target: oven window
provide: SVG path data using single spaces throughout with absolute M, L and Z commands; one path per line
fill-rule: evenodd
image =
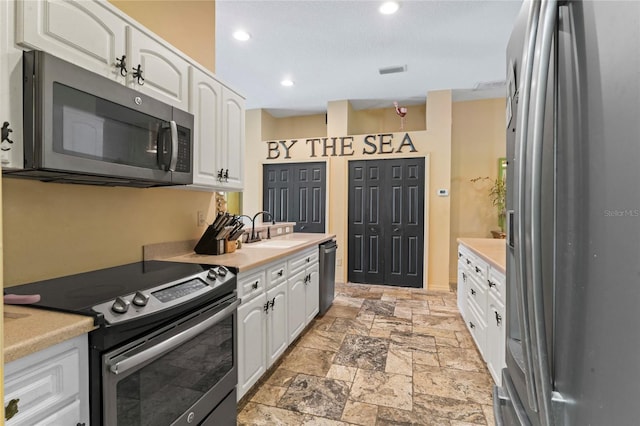
M 170 153 L 166 152 L 170 147 L 170 133 L 168 123 L 140 112 L 55 82 L 53 88 L 53 150 L 58 153 L 105 162 L 141 167 L 147 169 L 163 169 L 163 162 Z M 161 161 L 158 160 L 158 146 L 161 146 Z
M 181 346 L 167 353 L 141 368 L 134 373 L 118 382 L 116 386 L 117 410 L 117 425 L 168 425 L 182 415 L 208 391 L 234 368 L 233 325 L 233 317 L 229 316 Z

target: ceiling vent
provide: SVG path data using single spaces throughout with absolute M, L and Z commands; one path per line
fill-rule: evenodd
M 407 65 L 402 65 L 404 66 L 394 66 L 390 67 L 382 68 L 379 69 L 379 74 L 383 75 L 385 74 L 389 74 L 405 72 L 407 71 Z
M 494 81 L 480 82 L 476 83 L 476 84 L 473 89 L 474 91 L 481 90 L 486 90 L 499 89 L 506 88 L 506 81 L 504 80 L 500 80 L 498 81 Z

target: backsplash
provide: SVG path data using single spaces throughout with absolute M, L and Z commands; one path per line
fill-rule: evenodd
M 4 282 L 5 287 L 113 266 L 142 260 L 142 245 L 168 241 L 179 241 L 199 238 L 206 228 L 197 226 L 197 211 L 207 212 L 206 222 L 210 223 L 215 214 L 213 193 L 171 188 L 156 188 L 146 189 L 60 184 L 18 179 L 3 178 Z

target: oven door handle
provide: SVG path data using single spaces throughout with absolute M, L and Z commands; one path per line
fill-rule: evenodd
M 238 299 L 226 308 L 207 319 L 194 326 L 175 335 L 148 349 L 109 365 L 109 369 L 114 375 L 122 374 L 131 369 L 147 361 L 157 357 L 181 345 L 222 320 L 235 311 L 242 301 Z

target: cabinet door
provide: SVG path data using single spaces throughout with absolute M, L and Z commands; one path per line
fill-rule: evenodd
M 4 388 L 4 402 L 5 406 L 12 400 L 18 400 L 18 412 L 13 418 L 6 422 L 7 426 L 25 425 L 50 425 L 88 423 L 89 414 L 88 403 L 89 384 L 88 375 L 88 340 L 86 334 L 63 342 L 16 360 L 5 365 Z
M 194 115 L 194 165 L 193 184 L 197 186 L 210 187 L 214 188 L 220 184 L 217 178 L 218 169 L 216 160 L 218 145 L 221 140 L 221 124 L 222 86 L 216 80 L 196 68 L 191 67 L 190 110 Z
M 223 88 L 222 119 L 222 139 L 219 145 L 218 159 L 219 159 L 219 168 L 224 169 L 226 174 L 228 170 L 228 178 L 224 184 L 224 187 L 230 190 L 242 190 L 244 177 L 244 154 L 245 132 L 245 122 L 244 99 L 240 96 L 226 88 Z
M 150 36 L 132 27 L 126 26 L 128 56 L 131 60 L 131 71 L 128 75 L 130 86 L 157 99 L 165 102 L 185 111 L 189 110 L 189 63 L 173 51 Z M 138 79 L 134 78 L 133 70 L 140 66 L 144 80 L 142 84 L 138 84 Z
M 264 307 L 267 298 L 263 295 L 243 304 L 238 309 L 238 391 L 238 399 L 240 399 L 262 375 L 266 370 L 266 327 Z
M 13 19 L 15 2 L 3 1 L 0 5 L 0 126 L 2 137 L 0 147 L 0 161 L 2 168 L 23 168 L 22 103 L 22 51 L 14 47 L 13 40 L 14 21 Z
M 287 282 L 285 281 L 278 285 L 267 293 L 267 300 L 270 304 L 270 309 L 267 315 L 267 336 L 268 340 L 267 349 L 267 368 L 271 366 L 286 349 L 288 347 L 287 312 Z
M 505 310 L 503 305 L 495 298 L 493 294 L 489 294 L 489 305 L 487 321 L 487 336 L 486 343 L 487 355 L 486 359 L 488 368 L 496 384 L 501 385 L 501 371 L 506 366 L 505 361 L 505 345 L 506 341 L 505 336 L 505 332 L 506 328 L 504 323 L 505 315 Z
M 306 268 L 288 277 L 288 331 L 289 335 L 288 344 L 292 343 L 295 338 L 301 333 L 305 326 L 306 314 L 306 310 L 305 306 L 306 302 L 306 283 L 305 279 L 306 275 Z
M 111 11 L 108 5 L 93 1 L 79 1 L 43 0 L 39 1 L 17 1 L 17 20 L 16 43 L 28 48 L 43 50 L 106 77 L 118 79 L 124 83 L 125 79 L 115 67 L 116 58 L 125 54 L 125 22 Z
M 466 281 L 467 279 L 466 268 L 462 259 L 458 260 L 457 279 L 457 303 L 461 316 L 466 320 L 466 306 L 467 288 Z
M 76 400 L 36 423 L 33 423 L 33 426 L 46 426 L 69 425 L 74 425 L 87 424 L 79 422 L 78 421 L 81 417 L 80 401 Z
M 306 311 L 306 319 L 305 324 L 310 323 L 319 311 L 319 264 L 315 263 L 306 269 L 308 278 L 306 286 L 306 301 L 305 305 Z

